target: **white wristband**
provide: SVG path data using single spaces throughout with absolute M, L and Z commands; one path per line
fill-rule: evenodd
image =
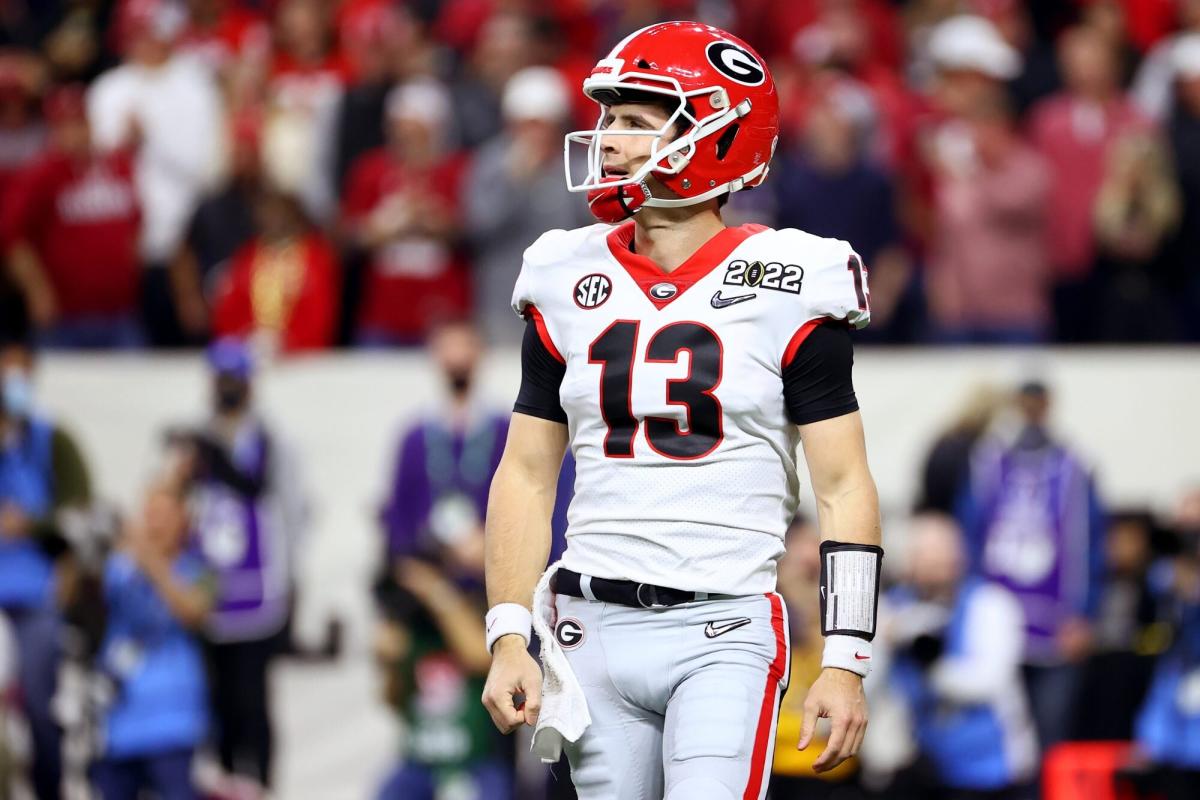
M 532 617 L 530 610 L 517 603 L 500 603 L 490 609 L 485 617 L 487 650 L 491 652 L 495 643 L 500 637 L 510 634 L 516 634 L 524 638 L 527 644 L 531 640 Z
M 834 634 L 825 637 L 825 642 L 822 661 L 822 668 L 838 668 L 853 672 L 865 678 L 870 671 L 872 654 L 872 643 L 858 637 L 849 635 Z

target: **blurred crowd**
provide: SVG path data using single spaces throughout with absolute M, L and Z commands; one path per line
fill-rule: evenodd
M 192 347 L 225 335 L 253 336 L 266 351 L 287 353 L 338 346 L 388 347 L 421 344 L 440 321 L 472 315 L 491 341 L 516 342 L 521 329 L 507 309 L 522 252 L 543 230 L 591 223 L 585 204 L 562 185 L 562 134 L 595 125 L 596 109 L 578 89 L 597 57 L 634 28 L 669 17 L 710 21 L 740 33 L 768 59 L 779 87 L 784 125 L 770 180 L 759 190 L 735 196 L 728 218 L 801 228 L 852 242 L 872 270 L 873 323 L 864 340 L 893 343 L 1174 342 L 1200 340 L 1200 0 L 643 0 L 422 0 L 7 0 L 0 15 L 0 239 L 9 288 L 26 296 L 43 345 L 65 347 Z
M 414 422 L 395 446 L 393 477 L 379 514 L 375 653 L 388 702 L 407 734 L 379 798 L 570 798 L 565 771 L 527 762 L 524 743 L 498 737 L 477 699 L 488 664 L 483 647 L 482 518 L 509 419 L 474 392 L 483 343 L 515 343 L 523 328 L 508 306 L 523 249 L 546 229 L 590 223 L 584 203 L 563 188 L 562 133 L 594 125 L 595 109 L 577 89 L 598 55 L 629 31 L 663 18 L 699 18 L 737 30 L 770 61 L 781 92 L 784 127 L 770 180 L 729 204 L 726 215 L 850 240 L 872 269 L 873 322 L 864 343 L 1180 342 L 1200 337 L 1200 0 L 911 0 L 648 0 L 644 2 L 484 0 L 0 0 L 0 800 L 17 777 L 41 800 L 90 785 L 103 798 L 257 798 L 272 791 L 275 751 L 268 674 L 275 659 L 327 657 L 293 643 L 294 567 L 309 516 L 297 459 L 254 402 L 256 356 L 343 347 L 426 346 L 444 381 L 444 402 Z M 982 389 L 931 447 L 912 516 L 887 520 L 889 588 L 881 602 L 879 666 L 871 678 L 872 732 L 860 758 L 825 777 L 811 773 L 814 750 L 795 752 L 804 689 L 819 669 L 816 531 L 801 518 L 792 527 L 779 585 L 792 610 L 792 688 L 782 705 L 772 798 L 1025 798 L 1045 771 L 1045 797 L 1056 800 L 1053 764 L 1146 799 L 1200 797 L 1200 489 L 1184 494 L 1170 514 L 1106 507 L 1089 469 L 1050 425 L 1051 389 L 1033 381 L 1011 389 Z M 65 425 L 39 411 L 32 378 L 42 348 L 204 347 L 211 372 L 209 416 L 162 432 L 162 456 L 138 508 L 118 515 L 95 496 L 87 459 Z M 561 550 L 573 468 L 565 462 L 555 518 L 555 551 Z
M 260 797 L 271 785 L 274 750 L 267 671 L 276 657 L 317 658 L 335 655 L 338 631 L 331 629 L 324 651 L 297 649 L 289 632 L 295 602 L 294 563 L 307 526 L 308 504 L 294 455 L 253 407 L 254 360 L 244 343 L 226 338 L 209 347 L 209 415 L 162 430 L 159 453 L 137 507 L 124 512 L 95 494 L 90 463 L 67 428 L 41 411 L 35 392 L 36 350 L 23 303 L 0 304 L 0 798 L 138 798 L 147 788 L 165 800 L 205 797 L 244 800 Z M 206 771 L 192 758 L 201 747 L 209 756 Z
M 816 754 L 793 749 L 803 715 L 803 691 L 820 671 L 822 641 L 813 597 L 821 574 L 816 525 L 801 516 L 789 528 L 787 552 L 779 568 L 779 590 L 788 603 L 792 621 L 793 687 L 783 700 L 771 798 L 795 800 L 1077 800 L 1107 798 L 1178 800 L 1200 797 L 1200 486 L 1192 486 L 1163 514 L 1147 508 L 1108 508 L 1099 494 L 1094 473 L 1051 425 L 1052 390 L 1032 380 L 1012 390 L 980 385 L 929 449 L 911 516 L 884 520 L 888 548 L 873 670 L 866 682 L 873 720 L 858 760 L 818 779 L 810 769 Z
M 1033 380 L 1014 388 L 980 386 L 930 445 L 912 509 L 885 518 L 888 547 L 874 668 L 866 683 L 873 721 L 859 758 L 819 777 L 811 768 L 825 741 L 796 751 L 805 691 L 821 670 L 818 531 L 804 516 L 792 522 L 778 588 L 788 605 L 793 649 L 789 690 L 781 705 L 770 798 L 792 800 L 1192 800 L 1200 793 L 1200 485 L 1182 493 L 1173 509 L 1107 508 L 1092 470 L 1053 426 L 1051 388 Z M 140 506 L 122 515 L 95 496 L 87 459 L 64 424 L 43 412 L 35 390 L 36 351 L 19 302 L 2 306 L 0 348 L 0 799 L 22 784 L 39 800 L 67 797 L 134 800 L 146 789 L 165 800 L 256 800 L 270 796 L 277 779 L 270 672 L 277 659 L 337 658 L 337 627 L 318 647 L 297 646 L 290 628 L 299 587 L 293 579 L 309 516 L 301 462 L 255 401 L 256 359 L 246 342 L 221 338 L 207 348 L 209 414 L 161 432 L 161 458 L 150 474 Z M 392 449 L 392 476 L 375 518 L 374 657 L 385 703 L 403 732 L 393 766 L 371 795 L 384 800 L 571 800 L 567 763 L 548 768 L 534 761 L 522 736 L 500 737 L 478 699 L 490 663 L 484 645 L 483 522 L 490 483 L 503 449 L 510 415 L 481 396 L 475 376 L 487 350 L 474 324 L 451 320 L 431 330 L 427 354 L 442 384 L 437 403 L 408 422 Z M 564 462 L 554 511 L 552 561 L 562 551 L 574 475 L 570 457 Z M 297 735 L 324 744 L 327 733 L 310 727 Z

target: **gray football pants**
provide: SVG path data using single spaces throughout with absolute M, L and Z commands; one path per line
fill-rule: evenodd
M 790 669 L 786 611 L 777 593 L 689 603 L 668 608 L 641 609 L 559 595 L 555 599 L 557 615 L 555 633 L 586 695 L 592 723 L 579 741 L 566 747 L 579 800 L 758 800 L 765 796 L 772 761 L 778 709 Z

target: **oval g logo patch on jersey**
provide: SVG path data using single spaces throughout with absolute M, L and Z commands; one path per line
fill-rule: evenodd
M 595 273 L 586 276 L 577 283 L 574 290 L 574 300 L 578 307 L 585 309 L 593 309 L 602 305 L 607 300 L 611 293 L 611 281 L 606 275 Z
M 677 294 L 678 290 L 674 284 L 667 282 L 663 282 L 653 285 L 649 290 L 650 297 L 660 300 L 666 300 L 672 298 Z
M 555 637 L 561 647 L 566 650 L 577 648 L 584 642 L 585 634 L 582 624 L 576 619 L 567 617 L 560 620 L 555 630 Z
M 755 57 L 745 49 L 731 42 L 718 41 L 710 44 L 706 49 L 706 55 L 711 64 L 724 76 L 738 83 L 749 86 L 758 86 L 764 82 L 766 72 Z

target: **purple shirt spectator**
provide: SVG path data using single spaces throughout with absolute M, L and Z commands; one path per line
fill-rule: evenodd
M 448 420 L 432 416 L 422 419 L 406 432 L 401 443 L 390 494 L 383 511 L 389 560 L 416 554 L 452 535 L 454 526 L 462 520 L 482 524 L 492 477 L 500 461 L 508 429 L 508 417 L 491 411 L 478 411 L 465 427 L 452 429 Z
M 466 427 L 452 430 L 448 420 L 432 415 L 422 419 L 406 432 L 401 440 L 389 497 L 382 511 L 382 519 L 386 532 L 388 561 L 417 554 L 453 535 L 453 527 L 461 522 L 483 524 L 491 481 L 503 451 L 509 424 L 507 415 L 490 411 L 478 411 Z M 568 455 L 561 470 L 552 524 L 553 538 L 550 561 L 554 561 L 565 548 L 566 514 L 574 486 L 574 462 Z

